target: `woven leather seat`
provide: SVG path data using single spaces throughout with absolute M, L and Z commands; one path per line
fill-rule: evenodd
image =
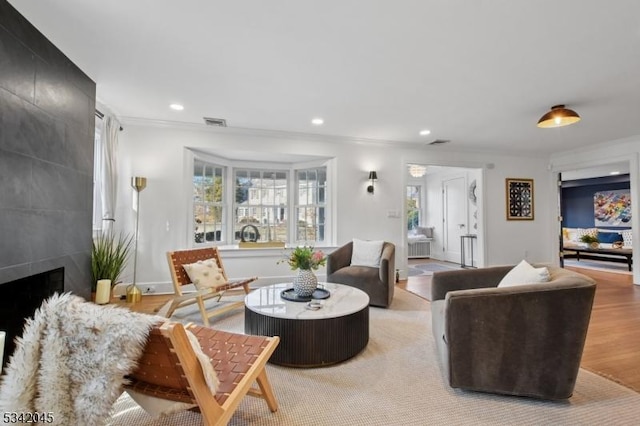
M 168 252 L 167 256 L 173 284 L 176 296 L 170 303 L 169 307 L 164 313 L 165 317 L 170 317 L 179 308 L 197 303 L 205 326 L 210 326 L 209 318 L 239 307 L 243 306 L 243 302 L 231 303 L 221 307 L 207 311 L 203 301 L 213 298 L 220 300 L 224 293 L 229 290 L 238 289 L 242 288 L 247 295 L 251 290 L 249 284 L 258 278 L 254 277 L 239 280 L 229 281 L 217 248 L 213 247 L 207 248 L 184 250 Z M 194 263 L 214 258 L 225 280 L 224 284 L 214 287 L 198 290 L 193 293 L 183 293 L 182 287 L 192 283 L 183 265 Z
M 221 331 L 195 325 L 191 325 L 187 327 L 197 338 L 204 353 L 210 357 L 220 383 L 215 396 L 210 392 L 195 354 L 188 340 L 183 325 L 179 323 L 167 322 L 151 330 L 144 352 L 135 371 L 129 376 L 130 382 L 126 387 L 146 395 L 168 400 L 188 403 L 198 405 L 206 425 L 221 425 L 227 423 L 243 397 L 247 394 L 263 398 L 272 412 L 277 411 L 277 403 L 265 371 L 265 365 L 280 341 L 278 337 L 251 336 Z M 258 384 L 259 389 L 252 386 L 254 382 Z

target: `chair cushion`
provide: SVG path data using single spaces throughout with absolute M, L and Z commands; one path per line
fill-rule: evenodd
M 200 260 L 195 263 L 182 265 L 191 281 L 197 289 L 201 289 L 220 286 L 226 284 L 226 281 L 215 259 Z
M 418 227 L 416 231 L 417 233 L 418 234 L 423 235 L 428 238 L 433 238 L 433 227 Z
M 382 251 L 384 245 L 384 241 L 365 241 L 357 239 L 353 239 L 353 246 L 351 262 L 351 266 L 367 266 L 376 268 L 380 266 L 380 259 Z
M 379 283 L 379 269 L 371 267 L 359 266 L 351 265 L 340 269 L 331 275 L 331 281 L 344 284 L 351 285 L 363 283 Z
M 535 268 L 523 259 L 521 262 L 505 275 L 498 285 L 498 288 L 521 285 L 539 283 L 548 282 L 550 278 L 550 274 L 547 267 Z

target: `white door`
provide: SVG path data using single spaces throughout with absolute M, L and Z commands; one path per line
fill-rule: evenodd
M 444 260 L 452 262 L 461 263 L 461 236 L 469 233 L 467 225 L 466 180 L 463 176 L 442 181 L 443 189 L 443 240 Z

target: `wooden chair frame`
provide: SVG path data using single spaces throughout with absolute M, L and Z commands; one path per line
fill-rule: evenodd
M 125 387 L 153 397 L 198 405 L 205 425 L 226 425 L 242 400 L 247 395 L 263 398 L 271 412 L 277 411 L 278 404 L 265 370 L 265 366 L 271 355 L 279 343 L 279 337 L 251 336 L 220 331 L 211 328 L 194 325 L 187 326 L 197 337 L 204 353 L 209 356 L 220 381 L 217 393 L 213 395 L 207 386 L 201 367 L 182 324 L 168 321 L 152 329 L 137 369 L 128 377 L 130 381 Z M 254 382 L 259 386 L 253 386 Z
M 219 302 L 226 291 L 243 288 L 246 295 L 251 291 L 249 284 L 258 279 L 254 277 L 232 281 L 229 281 L 217 248 L 214 247 L 184 250 L 168 252 L 167 257 L 171 274 L 175 295 L 164 315 L 169 318 L 177 309 L 197 303 L 205 326 L 210 326 L 209 318 L 243 306 L 243 302 L 231 303 L 223 307 L 220 307 L 211 311 L 207 311 L 203 301 L 213 298 L 217 298 Z M 182 292 L 182 286 L 191 284 L 191 280 L 182 265 L 208 259 L 215 259 L 222 273 L 226 283 L 220 286 L 199 290 L 195 292 L 186 294 Z

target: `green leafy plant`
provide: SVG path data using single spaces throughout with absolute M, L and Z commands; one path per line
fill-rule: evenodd
M 317 270 L 320 266 L 324 266 L 326 263 L 326 257 L 321 250 L 314 250 L 313 247 L 307 246 L 300 247 L 296 247 L 291 253 L 291 254 L 284 259 L 278 262 L 279 263 L 283 262 L 283 261 L 288 263 L 292 270 L 301 269 L 312 270 Z
M 133 236 L 122 234 L 122 233 L 117 236 L 113 233 L 101 234 L 93 239 L 91 264 L 92 270 L 92 288 L 95 288 L 98 279 L 107 279 L 111 280 L 112 286 L 116 284 L 121 274 L 125 267 L 130 254 L 133 240 Z
M 598 238 L 594 236 L 589 234 L 586 234 L 582 236 L 581 235 L 580 240 L 583 242 L 588 244 L 597 243 L 599 242 Z

